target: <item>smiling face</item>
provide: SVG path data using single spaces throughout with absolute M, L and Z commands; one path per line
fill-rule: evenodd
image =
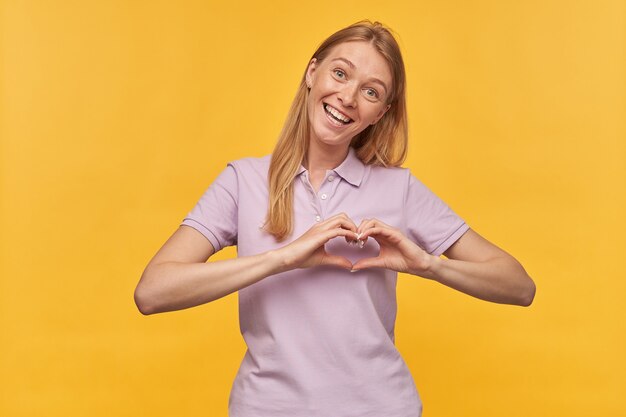
M 387 99 L 391 93 L 392 83 L 391 71 L 385 59 L 369 42 L 359 41 L 352 41 L 336 45 L 321 62 L 315 59 L 311 61 L 306 74 L 306 80 L 310 90 L 307 102 L 307 107 L 311 129 L 310 140 L 319 142 L 329 146 L 348 146 L 352 138 L 379 120 L 390 107 L 387 103 Z

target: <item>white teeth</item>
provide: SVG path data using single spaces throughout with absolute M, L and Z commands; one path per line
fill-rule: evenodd
M 326 110 L 330 113 L 336 118 L 346 123 L 350 122 L 352 120 L 335 109 L 329 105 L 325 104 L 324 106 Z

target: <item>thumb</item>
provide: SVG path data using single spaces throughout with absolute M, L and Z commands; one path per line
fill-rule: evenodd
M 384 267 L 382 259 L 380 256 L 376 257 L 364 258 L 357 261 L 352 267 L 352 271 L 355 271 L 368 268 L 377 267 Z
M 352 263 L 346 258 L 341 256 L 333 255 L 326 254 L 319 265 L 330 265 L 335 266 L 346 269 L 352 269 Z

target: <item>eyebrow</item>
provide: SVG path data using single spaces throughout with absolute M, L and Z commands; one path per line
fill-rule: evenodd
M 341 61 L 348 65 L 352 70 L 356 69 L 356 67 L 352 62 L 347 59 L 342 57 L 339 57 L 334 59 L 330 62 L 337 61 Z M 387 92 L 387 87 L 384 82 L 377 78 L 373 77 L 374 78 L 370 78 L 371 81 L 380 84 L 384 89 L 386 94 Z

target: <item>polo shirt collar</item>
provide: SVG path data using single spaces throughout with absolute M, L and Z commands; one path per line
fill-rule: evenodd
M 350 145 L 348 155 L 340 165 L 333 169 L 338 175 L 351 184 L 358 187 L 361 183 L 365 172 L 365 166 L 361 160 L 357 157 L 355 149 Z M 302 174 L 307 169 L 301 165 L 296 175 Z

